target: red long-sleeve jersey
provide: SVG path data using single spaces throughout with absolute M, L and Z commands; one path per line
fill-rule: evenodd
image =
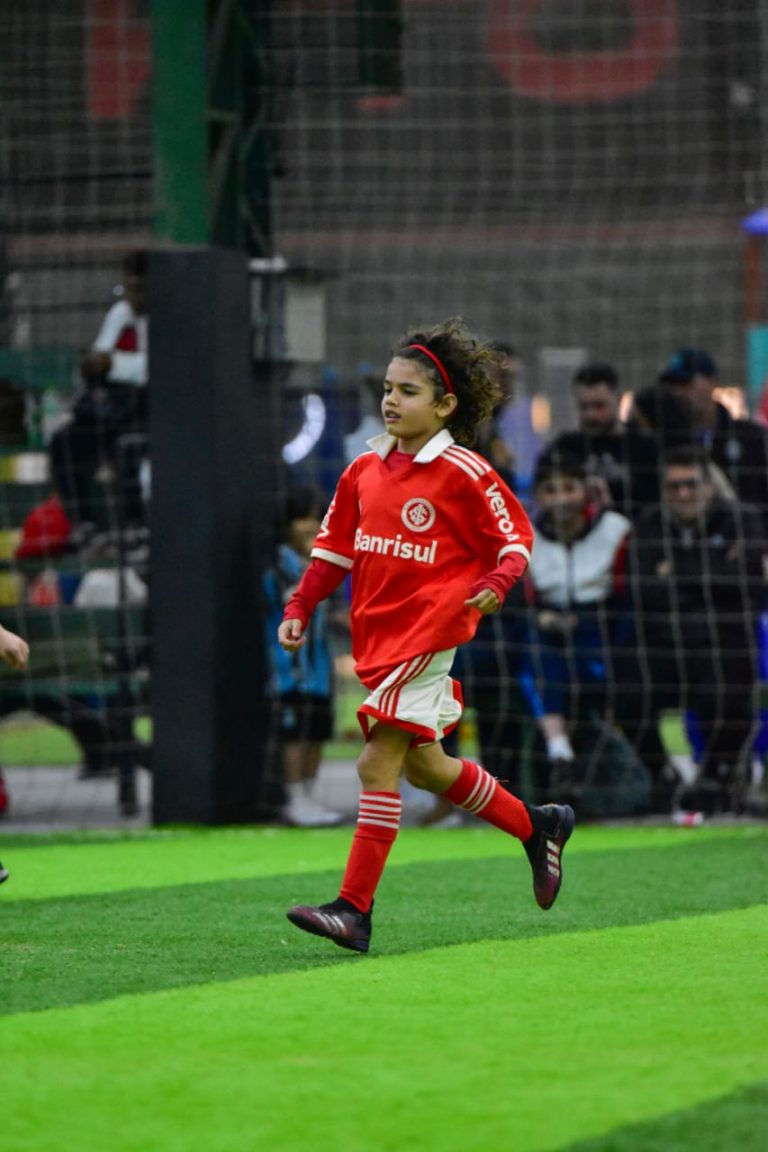
M 352 572 L 351 614 L 352 650 L 358 676 L 364 684 L 375 684 L 381 674 L 413 656 L 453 648 L 473 637 L 481 614 L 464 603 L 474 582 L 498 566 L 503 557 L 515 552 L 528 562 L 533 536 L 529 519 L 516 498 L 483 457 L 457 444 L 445 429 L 430 440 L 405 468 L 392 474 L 383 461 L 396 442 L 386 434 L 371 441 L 372 451 L 357 458 L 343 473 L 311 554 Z

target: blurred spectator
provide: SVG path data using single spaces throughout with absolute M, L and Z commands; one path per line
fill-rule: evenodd
M 122 502 L 122 521 L 138 524 L 144 520 L 144 507 L 139 480 L 140 450 L 123 439 L 130 433 L 142 438 L 147 432 L 148 324 L 146 298 L 147 276 L 147 252 L 140 249 L 130 253 L 123 259 L 122 297 L 108 310 L 91 350 L 83 359 L 80 370 L 83 387 L 73 406 L 72 419 L 53 436 L 49 448 L 53 483 L 68 515 L 76 525 L 93 524 L 102 527 L 112 526 L 105 513 L 103 489 L 99 490 L 99 479 L 115 480 Z
M 386 431 L 381 414 L 381 402 L 383 394 L 384 371 L 378 372 L 369 363 L 361 363 L 358 368 L 360 378 L 359 401 L 359 422 L 355 428 L 343 438 L 345 463 L 349 464 L 361 454 L 370 450 L 368 440 Z
M 717 495 L 701 448 L 681 446 L 668 453 L 662 471 L 662 505 L 649 509 L 637 522 L 630 551 L 632 588 L 640 633 L 644 685 L 619 696 L 619 719 L 654 779 L 656 811 L 669 810 L 676 785 L 659 729 L 660 711 L 672 708 L 691 709 L 697 716 L 705 744 L 695 788 L 679 795 L 679 804 L 711 812 L 736 808 L 743 787 L 756 715 L 755 699 L 757 618 L 765 600 L 764 559 L 766 545 L 758 510 Z
M 23 389 L 10 378 L 0 377 L 0 448 L 21 448 L 25 445 L 27 433 L 27 422 L 26 397 Z
M 659 377 L 660 383 L 686 396 L 693 410 L 694 429 L 697 440 L 708 452 L 713 462 L 723 471 L 739 499 L 758 508 L 768 525 L 768 432 L 752 420 L 733 418 L 725 406 L 716 401 L 714 394 L 718 381 L 718 366 L 708 353 L 694 348 L 682 348 L 671 358 Z
M 523 585 L 518 583 L 498 612 L 481 620 L 475 635 L 458 653 L 459 670 L 455 673 L 464 685 L 466 704 L 474 709 L 479 757 L 487 770 L 515 795 L 526 795 L 526 785 L 522 773 L 526 701 L 519 686 L 522 648 L 525 642 L 525 597 Z M 516 441 L 520 431 L 520 416 L 517 404 L 522 365 L 515 348 L 506 341 L 493 341 L 490 346 L 502 354 L 498 383 L 501 398 L 490 420 L 479 427 L 475 447 L 514 491 L 518 486 Z
M 626 421 L 627 427 L 634 428 L 654 439 L 661 453 L 684 444 L 693 443 L 695 439 L 694 420 L 694 410 L 689 398 L 684 394 L 657 383 L 636 392 L 632 397 L 632 404 Z
M 618 373 L 611 364 L 595 362 L 581 367 L 574 376 L 573 385 L 579 424 L 579 430 L 562 433 L 546 450 L 578 460 L 583 465 L 593 499 L 632 519 L 646 506 L 658 500 L 658 453 L 654 439 L 636 427 L 623 424 L 620 417 L 621 390 Z
M 628 426 L 634 426 L 654 439 L 662 458 L 666 453 L 679 446 L 696 444 L 698 440 L 696 431 L 693 406 L 689 397 L 683 392 L 658 383 L 640 391 L 633 396 L 631 409 L 627 421 Z M 709 459 L 709 473 L 717 494 L 727 499 L 734 499 L 736 494 L 730 481 L 721 468 Z
M 475 447 L 489 462 L 509 487 L 514 490 L 517 486 L 516 465 L 516 456 L 511 434 L 512 430 L 505 419 L 515 402 L 517 379 L 520 369 L 520 362 L 512 345 L 502 341 L 497 341 L 490 344 L 494 349 L 502 354 L 502 358 L 497 380 L 500 398 L 490 419 L 479 427 Z
M 277 641 L 277 629 L 285 607 L 308 564 L 312 547 L 325 510 L 325 499 L 321 493 L 310 487 L 295 487 L 287 491 L 277 526 L 278 543 L 274 563 L 263 576 L 267 606 L 265 633 L 271 668 L 270 693 L 274 703 L 274 718 L 286 796 L 282 814 L 285 822 L 296 827 L 319 827 L 340 823 L 340 815 L 323 807 L 314 797 L 313 788 L 322 757 L 323 745 L 333 735 L 333 662 L 328 637 L 328 606 L 324 602 L 317 608 L 306 631 L 306 644 L 295 653 L 286 652 Z
M 33 691 L 25 703 L 25 709 L 70 732 L 78 747 L 81 757 L 78 779 L 105 778 L 113 775 L 115 750 L 120 737 L 115 728 L 114 717 L 109 710 L 100 707 L 89 698 L 53 689 L 49 691 Z M 0 718 L 11 715 L 19 710 L 20 705 L 17 697 L 7 695 L 3 692 L 0 696 Z
M 466 705 L 474 710 L 479 758 L 489 772 L 514 794 L 525 796 L 529 790 L 522 776 L 526 720 L 529 712 L 527 701 L 519 685 L 523 647 L 526 641 L 526 612 L 524 588 L 522 582 L 513 588 L 499 611 L 481 620 L 474 638 L 460 649 L 457 660 L 458 668 L 453 674 L 463 683 Z
M 590 504 L 583 466 L 578 460 L 549 451 L 540 458 L 534 479 L 534 497 L 538 510 L 532 559 L 526 577 L 532 591 L 533 606 L 522 681 L 544 740 L 550 768 L 550 782 L 539 781 L 549 792 L 567 795 L 583 815 L 618 815 L 644 809 L 650 794 L 648 777 L 620 736 L 595 721 L 614 707 L 613 655 L 629 622 L 623 575 L 630 521 L 612 510 L 597 510 Z M 599 778 L 589 760 L 596 747 L 585 747 L 596 732 L 602 745 L 610 745 L 612 763 L 603 764 Z M 583 754 L 577 758 L 575 743 Z
M 502 360 L 498 378 L 501 400 L 491 420 L 478 429 L 478 438 L 475 446 L 504 477 L 509 477 L 516 494 L 529 490 L 535 462 L 541 450 L 541 439 L 533 424 L 533 404 L 526 385 L 525 366 L 515 347 L 507 341 L 495 340 L 488 345 L 501 354 Z
M 29 656 L 29 646 L 24 639 L 6 628 L 0 626 L 0 659 L 14 670 L 21 671 L 26 667 Z M 0 769 L 0 816 L 4 815 L 8 809 L 9 798 L 2 772 Z M 0 865 L 0 883 L 8 878 L 8 872 Z

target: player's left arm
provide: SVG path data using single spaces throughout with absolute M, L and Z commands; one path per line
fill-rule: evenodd
M 493 613 L 500 608 L 509 592 L 528 567 L 533 541 L 533 530 L 527 514 L 513 493 L 495 473 L 490 472 L 471 488 L 471 513 L 478 554 L 495 558 L 496 565 L 472 584 L 466 604 L 485 614 Z

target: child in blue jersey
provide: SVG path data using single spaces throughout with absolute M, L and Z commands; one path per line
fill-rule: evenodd
M 340 815 L 322 806 L 312 792 L 321 760 L 323 745 L 333 735 L 333 661 L 328 636 L 328 612 L 325 604 L 316 612 L 307 633 L 307 643 L 296 653 L 286 652 L 275 638 L 286 604 L 295 590 L 306 568 L 325 508 L 324 496 L 311 488 L 296 487 L 287 492 L 280 514 L 277 535 L 279 540 L 274 563 L 263 578 L 267 605 L 266 631 L 271 673 L 269 690 L 274 702 L 273 714 L 276 738 L 279 744 L 287 800 L 282 815 L 285 822 L 298 827 L 322 827 L 340 823 Z

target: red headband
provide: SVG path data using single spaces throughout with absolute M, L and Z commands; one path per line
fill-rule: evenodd
M 412 344 L 407 346 L 408 347 L 419 351 L 428 357 L 434 364 L 437 368 L 448 393 L 455 394 L 450 378 L 445 368 L 437 356 L 427 348 L 419 344 Z

